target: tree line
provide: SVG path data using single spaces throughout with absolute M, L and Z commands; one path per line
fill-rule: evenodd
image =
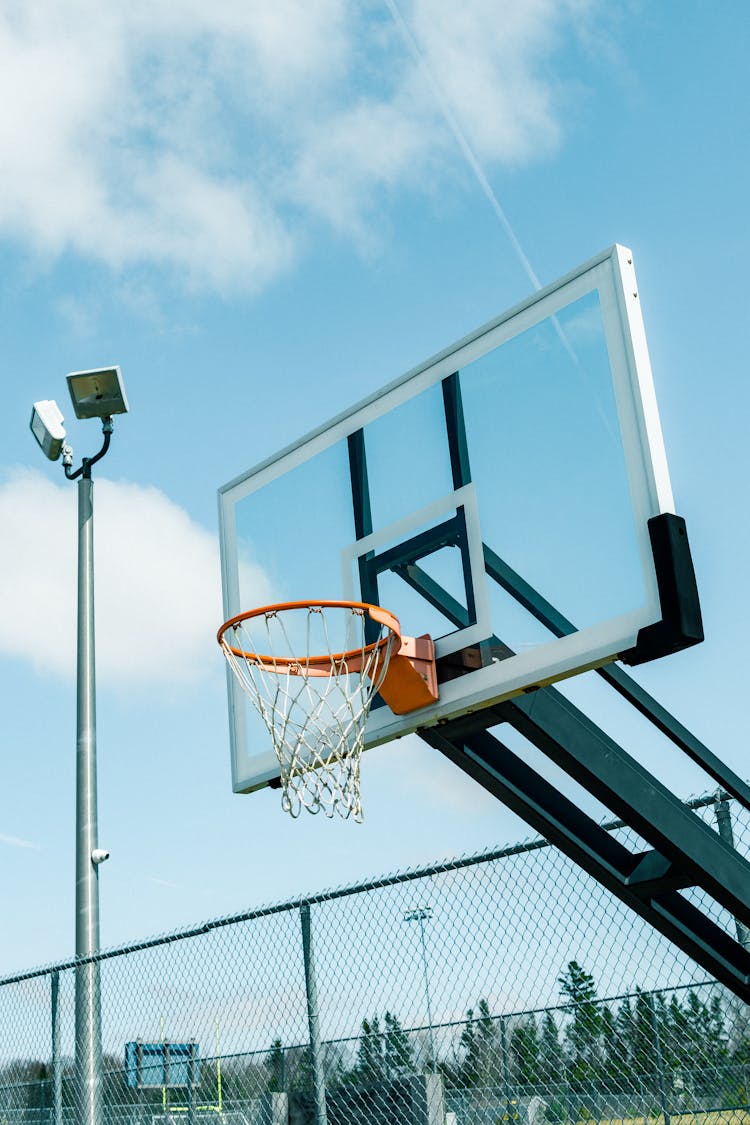
M 519 1097 L 543 1088 L 563 1085 L 570 1091 L 621 1092 L 636 1088 L 653 1090 L 666 1081 L 671 1094 L 684 1089 L 693 1094 L 716 1088 L 718 1072 L 733 1067 L 743 1088 L 739 1093 L 745 1102 L 750 1071 L 750 1021 L 730 999 L 727 1010 L 716 990 L 706 1001 L 695 988 L 666 996 L 637 989 L 631 994 L 607 1003 L 598 998 L 595 978 L 574 960 L 558 979 L 561 1003 L 556 1009 L 510 1016 L 494 1016 L 486 999 L 480 998 L 459 1028 L 445 1027 L 407 1031 L 393 1012 L 363 1018 L 354 1054 L 338 1044 L 324 1044 L 324 1066 L 327 1084 L 378 1084 L 416 1071 L 433 1068 L 442 1073 L 447 1085 L 457 1088 L 510 1086 Z M 280 1040 L 274 1042 L 266 1064 L 270 1089 L 308 1087 L 311 1082 L 309 1048 L 299 1049 L 291 1063 Z

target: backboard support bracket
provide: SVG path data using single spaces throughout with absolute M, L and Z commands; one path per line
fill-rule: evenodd
M 628 665 L 635 666 L 682 650 L 702 642 L 704 636 L 698 591 L 684 518 L 671 513 L 663 513 L 648 519 L 648 528 L 652 549 L 662 615 L 662 619 L 641 629 L 638 634 L 636 645 L 619 656 Z

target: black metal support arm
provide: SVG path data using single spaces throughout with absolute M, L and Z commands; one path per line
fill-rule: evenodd
M 437 749 L 531 825 L 539 833 L 746 1002 L 750 1001 L 750 952 L 701 908 L 678 892 L 693 883 L 696 870 L 688 870 L 657 850 L 643 853 L 632 852 L 563 795 L 489 731 L 479 730 L 463 734 L 452 724 L 419 732 L 425 742 Z M 711 850 L 723 842 L 707 828 Z M 729 850 L 731 855 L 748 871 L 750 866 Z M 686 815 L 699 819 L 682 806 Z
M 67 479 L 74 480 L 81 476 L 85 479 L 91 479 L 91 468 L 105 456 L 109 448 L 113 429 L 112 417 L 106 417 L 102 420 L 103 438 L 103 443 L 100 449 L 93 457 L 89 458 L 84 457 L 81 464 L 77 470 L 71 471 L 70 465 L 64 461 L 64 469 Z M 70 455 L 72 458 L 72 450 Z
M 486 717 L 489 723 L 508 722 L 584 788 L 622 819 L 672 864 L 685 880 L 683 885 L 698 886 L 743 922 L 750 923 L 750 864 L 728 845 L 665 786 L 562 694 L 552 688 L 546 688 L 492 708 Z

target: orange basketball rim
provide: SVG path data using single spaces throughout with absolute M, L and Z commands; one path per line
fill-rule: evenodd
M 439 698 L 433 639 L 427 634 L 414 638 L 402 635 L 399 619 L 382 607 L 362 602 L 331 600 L 311 600 L 280 603 L 261 607 L 236 615 L 224 622 L 217 633 L 217 641 L 226 653 L 269 674 L 300 676 L 305 678 L 338 677 L 361 673 L 365 669 L 381 669 L 381 661 L 372 662 L 371 657 L 379 649 L 387 661 L 387 671 L 378 691 L 394 714 L 407 714 L 435 703 Z M 324 614 L 327 609 L 349 610 L 355 616 L 366 616 L 386 630 L 385 634 L 372 643 L 338 652 L 310 653 L 294 656 L 252 651 L 233 643 L 242 633 L 242 627 L 251 620 L 277 618 L 298 610 Z

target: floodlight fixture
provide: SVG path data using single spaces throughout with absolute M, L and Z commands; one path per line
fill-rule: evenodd
M 71 373 L 66 377 L 76 417 L 80 419 L 97 418 L 107 418 L 115 414 L 127 413 L 129 409 L 120 368 L 116 366 L 107 368 Z
M 432 918 L 432 907 L 428 905 L 402 911 L 406 922 L 417 921 L 423 922 Z
M 32 432 L 46 457 L 52 461 L 57 461 L 62 453 L 65 444 L 66 432 L 63 426 L 64 418 L 55 400 L 41 400 L 33 404 L 30 426 Z

